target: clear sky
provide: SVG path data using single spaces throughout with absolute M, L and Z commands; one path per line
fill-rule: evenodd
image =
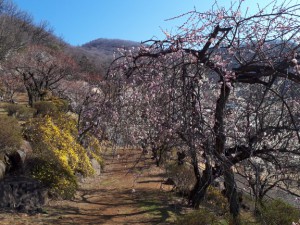
M 98 38 L 112 38 L 136 41 L 138 42 L 147 40 L 153 37 L 162 38 L 163 36 L 161 29 L 176 30 L 176 26 L 181 25 L 179 20 L 165 21 L 165 20 L 189 11 L 195 8 L 199 11 L 204 11 L 210 8 L 215 0 L 13 0 L 20 8 L 32 15 L 36 23 L 43 21 L 48 21 L 55 34 L 63 39 L 71 45 L 80 45 Z M 219 4 L 225 6 L 230 4 L 230 0 L 218 0 Z M 254 4 L 259 0 L 247 0 L 248 4 Z

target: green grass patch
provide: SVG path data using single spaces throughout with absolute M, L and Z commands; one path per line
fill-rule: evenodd
M 279 199 L 275 199 L 277 200 L 272 200 L 267 202 L 259 209 L 259 213 L 258 217 L 262 223 L 262 224 L 275 225 L 291 225 L 293 221 L 297 221 L 300 217 L 300 213 L 299 209 L 296 208 Z
M 154 200 L 143 200 L 138 203 L 139 207 L 144 214 L 145 217 L 150 218 L 155 218 L 160 220 L 161 221 L 173 223 L 176 219 L 177 218 L 177 214 L 171 209 L 165 205 L 159 200 Z
M 146 211 L 146 213 L 147 215 L 152 217 L 153 216 L 160 216 L 161 214 L 161 204 L 156 200 L 148 201 L 150 200 L 144 200 L 139 202 L 139 207 L 142 211 Z

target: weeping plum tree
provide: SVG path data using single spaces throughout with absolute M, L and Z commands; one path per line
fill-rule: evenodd
M 287 0 L 278 5 L 276 0 L 263 7 L 258 7 L 257 12 L 250 14 L 243 5 L 245 1 L 241 0 L 232 3 L 228 8 L 220 7 L 217 3 L 207 12 L 192 11 L 179 16 L 187 19 L 175 35 L 167 33 L 165 40 L 150 40 L 143 43 L 139 48 L 121 52 L 121 56 L 114 61 L 108 74 L 114 96 L 113 100 L 115 109 L 114 116 L 129 134 L 132 142 L 137 143 L 144 139 L 162 140 L 175 143 L 188 150 L 197 180 L 190 196 L 191 206 L 198 208 L 210 183 L 220 176 L 224 177 L 227 198 L 230 204 L 230 211 L 236 219 L 239 213 L 239 205 L 237 199 L 237 188 L 233 168 L 248 159 L 259 159 L 267 162 L 276 169 L 280 169 L 285 162 L 299 160 L 299 119 L 297 110 L 299 103 L 299 95 L 295 94 L 294 87 L 298 87 L 300 78 L 297 54 L 300 46 L 299 19 L 300 5 L 292 5 Z M 206 164 L 202 170 L 199 165 L 200 160 Z
M 248 180 L 249 186 L 258 203 L 263 204 L 263 199 L 267 193 L 275 187 L 300 198 L 299 185 L 297 181 L 300 168 L 299 161 L 299 151 L 297 146 L 299 143 L 298 131 L 299 133 L 299 115 L 298 111 L 299 103 L 299 84 L 296 82 L 291 82 L 286 79 L 277 79 L 273 84 L 267 87 L 262 85 L 258 86 L 251 85 L 250 87 L 243 89 L 243 95 L 246 101 L 235 106 L 239 107 L 240 119 L 235 119 L 236 124 L 243 120 L 243 129 L 247 129 L 248 133 L 242 132 L 241 126 L 236 126 L 235 131 L 228 135 L 228 141 L 239 141 L 238 148 L 244 148 L 244 151 L 248 151 L 252 148 L 256 149 L 251 156 L 239 163 L 239 167 L 237 171 Z M 228 151 L 234 151 L 236 150 L 228 147 Z M 232 118 L 236 117 L 237 113 L 235 114 Z

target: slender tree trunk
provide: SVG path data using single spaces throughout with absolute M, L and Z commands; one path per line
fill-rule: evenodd
M 190 146 L 191 151 L 192 163 L 196 179 L 196 183 L 193 189 L 190 194 L 189 199 L 190 205 L 194 208 L 199 208 L 200 204 L 204 197 L 207 189 L 212 182 L 212 178 L 211 167 L 208 161 L 207 160 L 206 166 L 201 176 L 196 150 L 194 146 Z
M 26 87 L 28 98 L 28 103 L 31 108 L 33 105 L 34 100 L 33 99 L 33 95 L 31 91 L 28 87 Z
M 230 92 L 230 89 L 224 80 L 220 90 L 220 94 L 216 104 L 215 121 L 214 129 L 215 135 L 215 149 L 216 155 L 222 163 L 223 172 L 225 185 L 226 190 L 225 191 L 226 196 L 230 205 L 230 213 L 232 214 L 234 221 L 233 221 L 235 225 L 240 224 L 238 217 L 240 209 L 239 203 L 238 201 L 236 185 L 233 172 L 231 166 L 232 166 L 230 162 L 227 158 L 225 153 L 225 149 L 226 137 L 224 127 L 224 121 L 226 104 L 228 100 Z
M 223 173 L 224 178 L 225 190 L 225 194 L 228 200 L 230 207 L 230 212 L 233 217 L 235 224 L 239 224 L 238 219 L 239 214 L 240 210 L 240 205 L 239 205 L 237 189 L 236 184 L 234 177 L 234 174 L 231 168 L 230 169 L 230 165 L 226 165 L 225 167 L 224 165 L 224 175 Z

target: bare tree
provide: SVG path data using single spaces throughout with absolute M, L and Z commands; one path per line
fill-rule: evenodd
M 38 101 L 43 100 L 47 94 L 47 92 L 52 91 L 58 87 L 60 82 L 62 79 L 72 75 L 72 72 L 76 65 L 72 59 L 66 55 L 61 51 L 42 46 L 31 45 L 25 49 L 19 52 L 12 57 L 11 57 L 6 66 L 20 76 L 26 89 L 28 95 L 29 101 L 29 105 L 32 106 L 34 102 Z
M 29 44 L 49 44 L 49 40 L 53 39 L 52 33 L 48 26 L 46 22 L 42 22 L 38 25 L 34 25 L 32 17 L 25 12 L 18 9 L 18 8 L 12 1 L 8 0 L 1 0 L 0 3 L 0 61 L 9 57 L 12 53 Z
M 1 100 L 11 102 L 15 101 L 13 99 L 14 95 L 18 92 L 23 92 L 24 90 L 24 86 L 22 80 L 17 76 L 13 73 L 9 73 L 12 71 L 1 70 L 0 83 L 1 88 L 0 89 L 0 93 Z

